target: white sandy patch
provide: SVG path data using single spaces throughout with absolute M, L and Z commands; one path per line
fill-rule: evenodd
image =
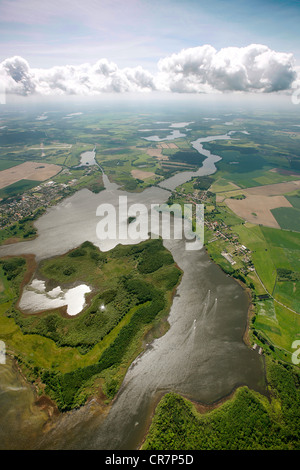
M 72 316 L 78 314 L 85 307 L 85 294 L 91 292 L 90 287 L 84 284 L 63 291 L 59 285 L 50 291 L 46 291 L 45 282 L 37 279 L 34 279 L 31 284 L 25 287 L 19 303 L 20 308 L 27 313 L 36 313 L 40 311 L 58 308 L 63 306 L 67 306 L 67 313 Z

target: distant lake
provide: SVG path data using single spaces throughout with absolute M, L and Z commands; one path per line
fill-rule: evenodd
M 173 130 L 169 135 L 164 138 L 160 138 L 159 136 L 155 135 L 147 137 L 141 137 L 144 139 L 148 141 L 155 141 L 157 142 L 171 140 L 172 140 L 187 136 L 185 135 L 187 134 L 182 133 L 178 130 Z
M 85 166 L 89 166 L 98 165 L 98 164 L 95 159 L 96 153 L 96 146 L 92 151 L 88 151 L 84 152 L 80 155 L 80 163 L 77 167 Z

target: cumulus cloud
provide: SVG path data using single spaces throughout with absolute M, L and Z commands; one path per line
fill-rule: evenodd
M 23 95 L 27 95 L 35 92 L 35 82 L 34 77 L 27 61 L 21 57 L 15 56 L 16 57 L 9 58 L 3 61 L 0 65 L 0 77 L 6 92 L 11 93 Z
M 227 47 L 218 51 L 210 45 L 206 45 L 182 50 L 178 53 L 161 59 L 158 63 L 158 71 L 155 76 L 140 66 L 120 69 L 116 64 L 105 59 L 101 59 L 94 64 L 89 64 L 58 66 L 47 69 L 31 68 L 26 60 L 17 56 L 4 60 L 0 65 L 0 76 L 7 92 L 24 95 L 29 95 L 35 93 L 43 95 L 92 95 L 104 93 L 116 93 L 162 91 L 182 93 L 241 92 L 261 92 L 266 93 L 290 90 L 299 79 L 299 71 L 295 64 L 293 54 L 274 51 L 263 45 L 257 44 L 252 44 L 246 47 Z
M 119 69 L 117 65 L 105 59 L 101 59 L 92 65 L 87 63 L 76 66 L 58 66 L 47 69 L 30 68 L 28 62 L 21 57 L 16 56 L 3 61 L 0 65 L 0 76 L 8 93 L 27 95 L 34 93 L 45 95 L 91 95 L 103 93 L 144 92 L 155 90 L 154 80 L 152 75 L 141 67 Z
M 187 49 L 160 60 L 158 64 L 159 72 L 157 79 L 163 88 L 175 92 L 188 92 L 197 93 L 215 91 L 224 92 L 228 91 L 263 92 L 275 92 L 289 89 L 296 76 L 293 55 L 288 53 L 282 53 L 270 50 L 266 45 L 253 44 L 242 48 L 232 47 L 224 48 L 219 51 L 208 45 Z

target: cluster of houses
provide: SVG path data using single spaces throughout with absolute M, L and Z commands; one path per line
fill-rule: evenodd
M 258 344 L 257 346 L 256 342 L 252 348 L 253 350 L 257 350 L 258 349 L 258 353 L 261 355 L 263 352 L 263 351 L 262 347 L 260 347 L 258 348 Z
M 238 255 L 241 260 L 243 261 L 247 268 L 241 270 L 245 274 L 249 271 L 254 271 L 254 267 L 251 260 L 251 251 L 244 245 L 239 242 L 238 236 L 231 231 L 230 227 L 225 224 L 225 222 L 221 221 L 213 220 L 214 215 L 212 213 L 210 218 L 206 215 L 204 223 L 207 228 L 214 232 L 214 236 L 207 243 L 212 243 L 218 239 L 222 239 L 234 247 L 230 254 L 227 250 L 223 250 L 221 254 L 233 267 L 236 263 L 233 257 L 234 255 Z M 202 203 L 209 200 L 210 196 L 206 191 L 196 191 L 192 194 L 185 194 L 178 191 L 177 190 L 177 194 L 182 196 L 187 197 L 194 203 Z
M 47 207 L 52 201 L 61 199 L 65 195 L 65 191 L 69 186 L 69 184 L 57 183 L 53 181 L 47 181 L 22 194 L 22 196 L 15 197 L 1 202 L 0 230 L 8 227 L 19 221 L 25 217 L 32 216 L 35 211 L 41 207 Z

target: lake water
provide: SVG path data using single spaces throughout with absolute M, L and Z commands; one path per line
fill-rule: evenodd
M 129 369 L 122 386 L 107 417 L 100 413 L 95 402 L 75 411 L 59 416 L 48 432 L 39 432 L 42 420 L 28 428 L 28 433 L 33 436 L 30 445 L 40 449 L 134 449 L 138 447 L 145 432 L 154 406 L 160 396 L 167 391 L 176 391 L 194 400 L 205 403 L 211 403 L 227 395 L 239 385 L 246 385 L 264 394 L 265 388 L 263 358 L 247 347 L 243 340 L 247 320 L 248 298 L 241 286 L 222 272 L 219 267 L 212 263 L 204 249 L 197 251 L 186 251 L 184 240 L 164 240 L 164 244 L 171 252 L 175 260 L 184 272 L 170 311 L 169 320 L 170 327 L 167 333 L 147 346 L 146 351 L 137 358 Z M 181 173 L 161 183 L 159 187 L 151 187 L 140 193 L 126 193 L 103 177 L 107 189 L 96 195 L 84 189 L 48 210 L 36 223 L 39 235 L 35 240 L 0 247 L 0 256 L 8 254 L 34 253 L 38 260 L 64 253 L 88 240 L 106 252 L 118 243 L 135 243 L 129 239 L 99 240 L 96 234 L 97 221 L 96 210 L 99 204 L 108 202 L 118 206 L 119 196 L 127 195 L 129 205 L 136 202 L 149 205 L 164 203 L 170 195 L 169 190 L 194 176 L 214 173 L 215 169 L 214 163 L 221 158 L 203 149 L 202 144 L 212 140 L 229 139 L 231 135 L 213 136 L 195 140 L 193 146 L 207 157 L 199 171 Z M 6 389 L 6 402 L 14 415 L 14 399 Z M 28 406 L 28 398 L 23 405 Z M 14 425 L 18 429 L 17 420 Z M 15 440 L 11 445 L 17 445 Z
M 96 153 L 96 149 L 95 147 L 92 151 L 88 151 L 84 152 L 80 155 L 80 165 L 76 166 L 78 167 L 85 166 L 89 166 L 98 165 L 95 159 Z
M 30 449 L 34 447 L 48 419 L 47 415 L 34 405 L 35 397 L 31 388 L 18 372 L 11 359 L 7 358 L 6 364 L 0 364 L 0 450 L 25 449 Z
M 160 138 L 159 136 L 155 135 L 147 137 L 144 137 L 142 138 L 148 141 L 158 142 L 172 140 L 187 136 L 183 133 L 176 129 L 177 130 L 172 130 L 171 133 L 164 138 Z
M 162 187 L 170 190 L 174 190 L 178 186 L 188 181 L 193 177 L 202 176 L 213 174 L 216 170 L 215 163 L 221 159 L 221 157 L 217 155 L 212 154 L 210 151 L 205 149 L 202 144 L 208 142 L 219 140 L 225 140 L 232 139 L 232 135 L 235 131 L 232 131 L 224 135 L 217 135 L 200 138 L 195 141 L 191 142 L 191 144 L 200 154 L 205 156 L 206 158 L 203 162 L 201 167 L 196 171 L 187 171 L 181 172 L 163 181 L 159 184 L 161 188 Z

